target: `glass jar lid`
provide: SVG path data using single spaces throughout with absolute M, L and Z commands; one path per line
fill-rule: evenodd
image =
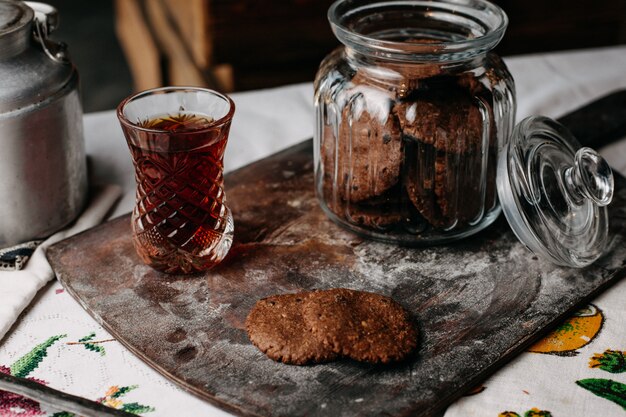
M 604 253 L 608 238 L 608 212 L 606 207 L 613 197 L 613 176 L 609 165 L 600 155 L 590 148 L 583 148 L 568 130 L 556 121 L 540 116 L 534 116 L 525 119 L 516 126 L 509 142 L 499 154 L 497 179 L 498 193 L 505 216 L 517 237 L 533 252 L 559 265 L 574 267 L 583 267 L 592 263 Z

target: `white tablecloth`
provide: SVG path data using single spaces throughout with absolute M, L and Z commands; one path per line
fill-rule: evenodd
M 56 388 L 149 416 L 218 416 L 227 414 L 179 389 L 140 361 L 107 334 L 55 281 L 43 289 L 0 344 L 0 370 L 20 370 L 23 376 L 39 379 Z M 597 395 L 575 383 L 580 379 L 576 370 L 583 367 L 589 378 L 611 380 L 618 384 L 626 384 L 626 367 L 593 365 L 592 356 L 597 353 L 609 359 L 596 358 L 597 363 L 603 364 L 626 350 L 626 335 L 623 324 L 626 319 L 626 281 L 618 284 L 597 300 L 591 308 L 602 312 L 602 333 L 586 338 L 595 340 L 569 357 L 531 353 L 523 354 L 484 383 L 484 392 L 459 400 L 447 410 L 446 416 L 491 416 L 538 415 L 569 416 L 623 416 L 626 405 L 626 391 L 621 401 Z M 626 87 L 626 46 L 602 49 L 515 57 L 505 60 L 516 81 L 518 104 L 517 121 L 531 113 L 557 117 L 613 90 Z M 237 107 L 225 160 L 226 169 L 231 170 L 311 137 L 313 133 L 312 85 L 308 83 L 275 89 L 233 94 Z M 114 183 L 123 186 L 125 195 L 112 216 L 130 211 L 134 202 L 134 182 L 133 171 L 127 148 L 113 111 L 86 115 L 85 120 L 86 150 L 92 161 L 93 182 Z M 46 415 L 35 403 L 0 394 L 0 416 L 26 415 Z M 614 168 L 626 174 L 626 141 L 607 147 L 603 152 Z

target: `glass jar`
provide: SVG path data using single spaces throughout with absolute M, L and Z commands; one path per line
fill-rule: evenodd
M 315 136 L 315 173 L 316 193 L 325 212 L 335 222 L 366 237 L 393 242 L 435 244 L 462 238 L 482 230 L 494 221 L 501 211 L 496 190 L 497 156 L 508 140 L 514 123 L 515 97 L 513 80 L 503 61 L 492 51 L 504 34 L 508 20 L 502 8 L 483 0 L 415 1 L 337 0 L 329 10 L 328 16 L 333 31 L 343 45 L 324 59 L 315 80 L 316 129 Z

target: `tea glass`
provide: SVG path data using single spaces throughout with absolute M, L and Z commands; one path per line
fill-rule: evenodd
M 223 181 L 223 159 L 235 106 L 229 97 L 208 89 L 192 87 L 163 87 L 140 92 L 123 100 L 118 107 L 117 114 L 134 162 L 136 185 L 136 203 L 132 213 L 132 233 L 134 247 L 144 262 L 157 270 L 168 273 L 194 273 L 212 268 L 223 260 L 231 247 L 234 228 L 232 214 L 226 203 Z

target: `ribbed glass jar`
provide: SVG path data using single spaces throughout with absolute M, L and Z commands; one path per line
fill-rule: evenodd
M 514 124 L 515 100 L 513 80 L 504 63 L 492 50 L 502 38 L 508 22 L 506 15 L 498 6 L 482 0 L 414 1 L 337 0 L 329 10 L 329 20 L 334 33 L 344 45 L 327 56 L 321 64 L 315 83 L 316 128 L 315 139 L 315 165 L 316 191 L 323 209 L 332 220 L 366 237 L 409 244 L 434 244 L 458 239 L 478 232 L 494 221 L 500 212 L 496 189 L 497 154 L 507 140 Z

